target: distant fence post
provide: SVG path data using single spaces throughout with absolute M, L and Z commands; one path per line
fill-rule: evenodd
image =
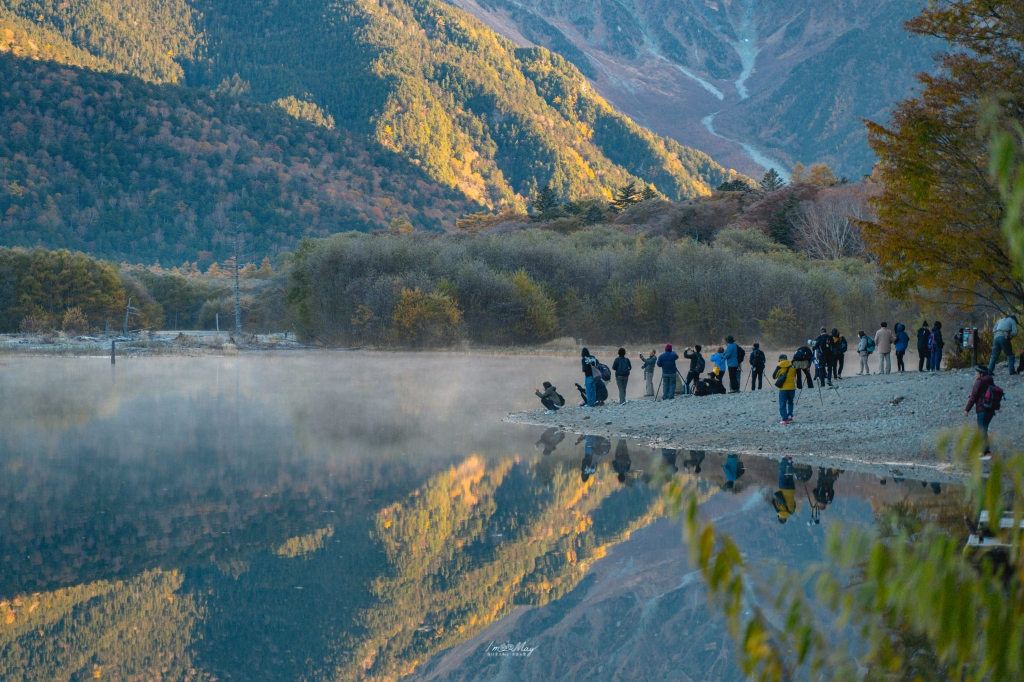
M 116 342 L 113 340 L 111 340 L 111 348 L 110 361 L 112 365 L 115 364 L 115 346 Z

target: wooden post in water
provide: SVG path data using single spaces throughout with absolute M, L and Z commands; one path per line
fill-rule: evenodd
M 112 365 L 115 364 L 115 343 L 116 343 L 113 339 L 111 342 L 111 350 L 110 361 Z

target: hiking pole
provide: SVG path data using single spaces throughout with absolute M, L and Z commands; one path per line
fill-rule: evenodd
M 688 395 L 687 388 L 685 381 L 682 376 L 680 372 L 679 373 L 677 369 L 676 375 L 677 379 L 677 385 L 681 386 L 683 390 L 683 395 Z

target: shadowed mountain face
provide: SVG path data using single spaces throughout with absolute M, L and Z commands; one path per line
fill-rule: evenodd
M 838 173 L 854 177 L 869 172 L 874 159 L 866 144 L 861 119 L 886 120 L 888 107 L 913 89 L 915 74 L 930 69 L 937 42 L 909 37 L 901 23 L 916 13 L 917 5 L 899 0 L 841 0 L 829 3 L 809 3 L 796 0 L 601 0 L 594 2 L 579 0 L 451 0 L 520 44 L 543 45 L 577 64 L 604 97 L 644 126 L 709 152 L 718 162 L 756 176 L 769 164 L 786 170 L 796 162 L 828 162 Z

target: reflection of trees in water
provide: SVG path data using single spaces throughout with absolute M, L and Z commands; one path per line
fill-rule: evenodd
M 188 647 L 194 639 L 197 620 L 202 618 L 201 599 L 180 590 L 184 576 L 176 571 L 153 570 L 124 581 L 100 581 L 45 593 L 28 595 L 0 605 L 0 679 L 49 681 L 99 678 L 120 680 L 197 679 Z
M 546 465 L 541 476 L 530 466 L 509 460 L 490 467 L 475 456 L 437 476 L 408 499 L 384 509 L 376 516 L 375 533 L 388 557 L 388 571 L 373 582 L 374 603 L 359 618 L 366 632 L 339 671 L 341 679 L 392 679 L 412 671 L 418 663 L 435 652 L 466 640 L 519 605 L 541 605 L 572 590 L 592 562 L 603 556 L 607 548 L 654 518 L 661 511 L 661 490 L 641 485 L 622 488 L 612 476 L 598 476 L 584 483 L 568 461 L 553 472 Z

